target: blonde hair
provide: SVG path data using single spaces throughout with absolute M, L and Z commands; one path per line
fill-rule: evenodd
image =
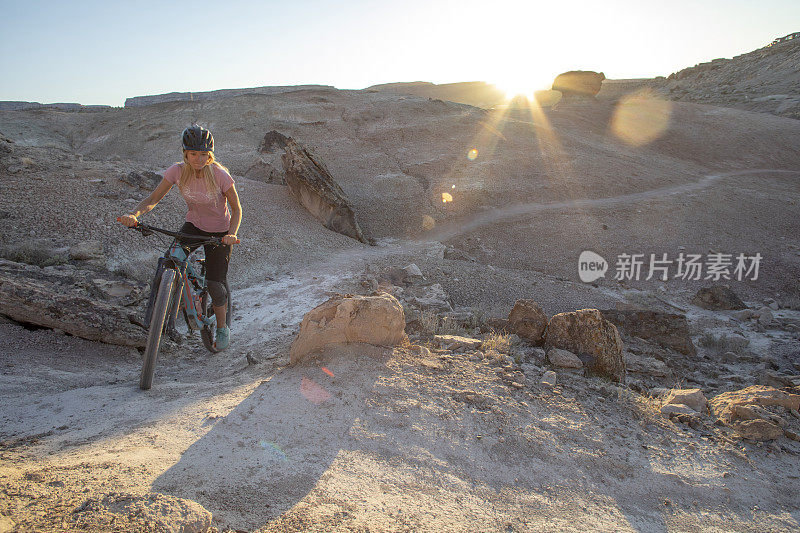
M 215 165 L 230 174 L 229 170 L 223 165 L 215 160 L 213 151 L 208 151 L 208 159 L 206 164 L 201 171 L 205 185 L 207 194 L 214 203 L 216 205 L 218 195 L 220 191 L 213 174 L 212 165 Z M 188 161 L 187 154 L 187 150 L 183 150 L 183 160 L 184 164 L 182 168 L 178 185 L 181 191 L 185 190 L 191 180 L 195 179 L 195 172 Z

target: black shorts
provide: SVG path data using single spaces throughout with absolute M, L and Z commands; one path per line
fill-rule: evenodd
M 231 245 L 215 244 L 204 244 L 206 272 L 206 280 L 211 281 L 216 281 L 225 284 L 232 247 Z M 190 222 L 186 222 L 179 231 L 183 233 L 205 237 L 211 236 L 220 238 L 228 234 L 228 232 L 207 232 L 200 229 L 195 226 Z M 182 244 L 187 245 L 192 252 L 201 244 L 197 243 L 193 244 L 191 239 L 182 238 L 177 240 Z

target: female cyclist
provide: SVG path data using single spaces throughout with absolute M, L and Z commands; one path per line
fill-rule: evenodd
M 197 125 L 185 129 L 182 134 L 183 162 L 174 164 L 165 171 L 162 180 L 150 195 L 142 201 L 132 213 L 120 217 L 120 221 L 129 228 L 138 224 L 138 217 L 152 210 L 174 185 L 178 186 L 189 210 L 180 232 L 203 237 L 213 236 L 222 238 L 222 245 L 205 244 L 207 288 L 211 297 L 217 325 L 215 341 L 215 349 L 226 350 L 230 341 L 230 331 L 226 324 L 227 293 L 226 280 L 232 245 L 238 242 L 237 234 L 241 220 L 241 206 L 234 182 L 227 168 L 215 161 L 213 150 L 213 138 L 210 131 Z M 194 250 L 198 245 L 191 246 L 191 239 L 182 240 Z

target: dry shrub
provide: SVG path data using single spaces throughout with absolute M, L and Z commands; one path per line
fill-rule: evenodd
M 488 351 L 494 351 L 502 353 L 508 353 L 511 345 L 510 338 L 510 334 L 506 334 L 498 333 L 493 331 L 484 339 L 482 347 Z

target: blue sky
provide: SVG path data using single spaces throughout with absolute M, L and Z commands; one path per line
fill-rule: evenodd
M 353 90 L 380 83 L 423 80 L 437 83 L 482 80 L 526 92 L 541 88 L 560 72 L 573 69 L 601 70 L 610 78 L 662 76 L 699 62 L 741 54 L 768 44 L 773 38 L 800 30 L 800 0 L 753 1 L 731 0 L 652 2 L 646 0 L 543 2 L 500 0 L 494 2 L 418 0 L 401 2 L 308 0 L 201 2 L 26 1 L 0 0 L 0 44 L 4 53 L 0 83 L 0 100 L 122 105 L 126 97 L 175 91 L 196 91 L 269 85 L 324 84 Z

